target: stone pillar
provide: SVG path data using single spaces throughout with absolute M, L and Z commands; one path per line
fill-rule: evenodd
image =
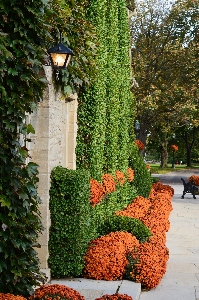
M 75 94 L 71 101 L 68 101 L 67 104 L 67 110 L 68 114 L 66 132 L 66 155 L 65 153 L 66 159 L 66 164 L 67 168 L 72 169 L 76 169 L 76 156 L 75 151 L 76 145 L 77 125 L 77 108 L 78 104 L 77 99 L 77 95 Z
M 53 168 L 59 165 L 73 169 L 76 169 L 75 160 L 75 151 L 77 127 L 76 121 L 77 117 L 77 96 L 74 97 L 73 101 L 68 101 L 62 97 L 61 93 L 55 91 L 52 79 L 52 68 L 49 66 L 44 66 L 44 69 L 48 84 L 43 96 L 43 101 L 39 103 L 36 111 L 31 115 L 30 119 L 31 123 L 35 129 L 35 134 L 31 136 L 32 142 L 30 146 L 30 150 L 31 160 L 39 165 L 39 174 L 38 193 L 42 201 L 40 208 L 44 230 L 40 236 L 38 242 L 41 246 L 41 248 L 36 248 L 40 262 L 40 268 L 50 280 L 50 270 L 48 266 L 48 247 L 50 220 L 49 201 L 50 179 L 50 175 Z

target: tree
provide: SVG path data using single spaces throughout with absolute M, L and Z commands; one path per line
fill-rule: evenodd
M 133 53 L 132 65 L 135 78 L 137 85 L 132 88 L 135 94 L 137 101 L 137 114 L 141 124 L 140 138 L 145 144 L 147 132 L 150 132 L 151 137 L 155 135 L 157 130 L 161 133 L 165 140 L 162 140 L 162 166 L 166 166 L 167 162 L 167 144 L 166 139 L 170 137 L 177 127 L 184 126 L 187 122 L 190 123 L 198 124 L 198 103 L 197 105 L 198 94 L 197 65 L 198 67 L 196 42 L 194 38 L 190 43 L 187 43 L 188 28 L 183 28 L 183 22 L 179 16 L 179 6 L 172 6 L 171 10 L 161 2 L 157 1 L 145 1 L 144 6 L 142 2 L 139 7 L 137 15 L 133 18 L 132 33 L 132 55 Z M 181 20 L 183 31 L 179 30 Z M 180 12 L 182 8 L 180 5 Z

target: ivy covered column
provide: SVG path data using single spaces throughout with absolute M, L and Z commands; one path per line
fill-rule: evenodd
M 127 169 L 131 145 L 130 141 L 131 131 L 131 119 L 134 113 L 134 100 L 131 96 L 130 87 L 130 58 L 129 53 L 130 39 L 127 8 L 126 7 L 126 1 L 112 0 L 94 1 L 90 1 L 88 18 L 96 28 L 99 45 L 97 58 L 96 62 L 98 71 L 92 85 L 89 90 L 85 90 L 79 97 L 78 124 L 78 139 L 76 152 L 77 154 L 77 166 L 90 169 L 92 177 L 100 181 L 103 173 L 110 173 L 114 174 L 117 169 L 124 171 Z

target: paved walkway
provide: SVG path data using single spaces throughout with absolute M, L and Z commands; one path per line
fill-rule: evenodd
M 167 235 L 167 246 L 170 252 L 170 257 L 168 263 L 167 270 L 160 284 L 153 290 L 146 292 L 141 292 L 139 300 L 199 300 L 199 195 L 196 195 L 196 199 L 194 200 L 191 194 L 186 194 L 184 199 L 181 199 L 183 188 L 181 177 L 187 181 L 187 178 L 193 174 L 199 175 L 199 170 L 190 170 L 174 172 L 163 175 L 154 175 L 158 177 L 162 183 L 171 185 L 174 189 L 174 196 L 172 200 L 173 208 L 170 217 L 170 229 Z
M 125 293 L 132 296 L 134 300 L 199 300 L 199 195 L 197 195 L 195 201 L 191 194 L 186 194 L 184 199 L 181 199 L 183 188 L 181 177 L 187 181 L 187 178 L 194 174 L 199 176 L 199 170 L 193 170 L 180 171 L 164 174 L 166 175 L 154 175 L 159 178 L 162 183 L 171 185 L 174 189 L 175 193 L 172 201 L 173 207 L 170 217 L 170 229 L 167 235 L 167 246 L 170 251 L 170 257 L 169 259 L 166 273 L 162 279 L 161 283 L 154 289 L 147 292 L 141 292 L 140 288 L 140 284 L 129 281 L 110 281 L 106 282 L 79 278 L 71 279 L 52 280 L 51 283 L 55 283 L 64 284 L 78 290 L 83 296 L 84 294 L 86 300 L 93 300 L 105 294 L 113 294 L 121 283 L 120 293 Z

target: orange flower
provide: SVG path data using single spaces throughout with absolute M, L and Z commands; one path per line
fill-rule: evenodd
M 128 294 L 123 294 L 115 293 L 117 294 L 109 295 L 107 294 L 102 296 L 102 297 L 94 299 L 97 300 L 133 300 L 131 296 L 126 295 Z
M 140 150 L 144 150 L 145 147 L 142 141 L 138 140 L 135 141 L 135 142 L 137 145 L 139 149 Z
M 128 263 L 126 256 L 133 248 L 139 246 L 139 241 L 131 234 L 127 232 L 112 232 L 107 235 L 91 241 L 88 250 L 86 254 L 85 261 L 84 277 L 99 280 L 113 280 L 122 279 L 123 274 Z
M 127 177 L 129 182 L 132 182 L 134 178 L 134 170 L 133 170 L 129 167 L 127 170 Z
M 178 151 L 178 146 L 174 144 L 170 146 L 170 149 L 173 151 Z
M 100 184 L 97 180 L 91 179 L 90 180 L 90 193 L 91 191 L 90 199 L 90 203 L 94 206 L 101 201 L 104 195 L 104 189 L 102 185 L 103 184 Z
M 110 174 L 104 174 L 102 177 L 102 181 L 105 194 L 107 194 L 115 191 L 116 187 L 116 186 L 113 176 Z
M 0 293 L 0 300 L 25 300 L 27 299 L 23 297 L 18 295 L 14 295 L 9 293 L 3 294 L 5 293 Z
M 193 175 L 191 175 L 188 180 L 189 182 L 191 181 L 195 182 L 193 183 L 198 186 L 199 184 L 199 176 Z
M 135 261 L 139 261 L 132 267 L 132 272 L 129 273 L 136 282 L 140 282 L 143 288 L 148 289 L 155 288 L 160 282 L 162 278 L 166 271 L 167 262 L 169 257 L 169 253 L 168 249 L 164 243 L 156 236 L 152 236 L 149 241 L 139 245 L 138 250 L 132 251 L 131 256 Z
M 116 170 L 116 178 L 118 183 L 122 186 L 125 182 L 125 177 L 124 173 L 118 170 Z
M 45 284 L 47 285 L 43 285 L 35 290 L 33 295 L 29 297 L 29 300 L 43 300 L 58 299 L 58 297 L 61 297 L 63 299 L 81 300 L 85 300 L 85 298 L 84 297 L 80 295 L 80 293 L 73 289 L 69 287 L 62 285 L 58 284 L 54 284 L 50 285 L 51 284 Z

